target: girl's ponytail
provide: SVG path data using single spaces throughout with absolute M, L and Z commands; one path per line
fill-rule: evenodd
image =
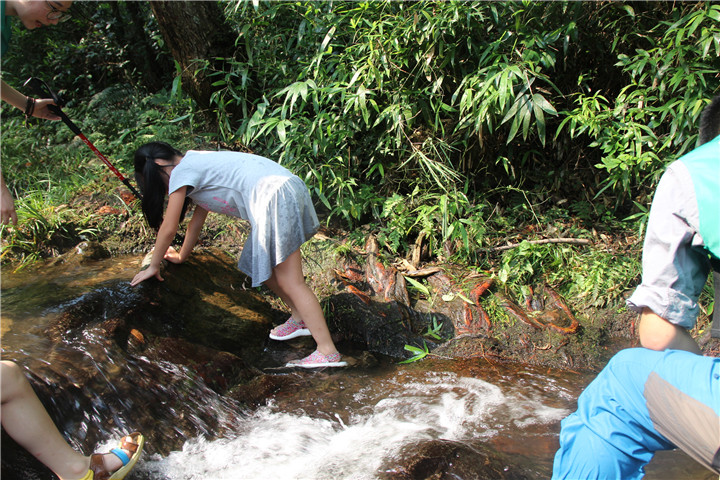
M 153 160 L 157 159 L 172 160 L 177 156 L 182 156 L 181 152 L 165 142 L 151 142 L 142 146 L 135 152 L 134 159 L 135 179 L 142 193 L 142 210 L 149 226 L 157 230 L 162 223 L 165 198 L 167 190 L 161 169 Z

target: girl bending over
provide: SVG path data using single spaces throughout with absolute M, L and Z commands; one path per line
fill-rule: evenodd
M 150 226 L 158 230 L 154 252 L 148 268 L 139 272 L 130 283 L 134 286 L 151 277 L 161 280 L 160 265 L 163 258 L 174 263 L 182 263 L 188 258 L 195 245 L 209 211 L 230 215 L 250 222 L 251 232 L 243 248 L 237 267 L 252 279 L 252 287 L 264 284 L 282 299 L 291 310 L 291 318 L 271 331 L 270 339 L 285 340 L 303 335 L 312 335 L 317 344 L 317 350 L 306 358 L 288 363 L 288 366 L 308 368 L 346 366 L 332 340 L 318 299 L 305 282 L 302 270 L 300 246 L 312 237 L 320 226 L 306 186 L 302 180 L 275 162 L 257 155 L 224 151 L 188 151 L 185 155 L 165 142 L 151 142 L 139 148 L 134 157 L 136 179 L 143 195 L 142 210 Z M 184 241 L 179 253 L 171 245 L 190 200 L 196 205 Z M 164 217 L 163 210 L 165 195 L 169 195 Z

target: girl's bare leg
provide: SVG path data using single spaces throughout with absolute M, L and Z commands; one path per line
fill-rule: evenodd
M 291 298 L 287 296 L 287 294 L 278 287 L 276 282 L 274 279 L 275 275 L 274 272 L 270 279 L 267 280 L 263 283 L 284 302 L 289 308 L 291 312 L 291 316 L 298 321 L 303 321 L 302 315 L 297 309 L 293 303 Z
M 272 276 L 264 283 L 289 306 L 298 320 L 302 320 L 310 331 L 317 344 L 317 350 L 324 355 L 335 354 L 337 350 L 332 339 L 320 304 L 316 296 L 306 283 L 303 275 L 300 249 L 298 249 L 283 262 L 277 265 L 273 270 Z
M 82 455 L 70 447 L 55 425 L 17 364 L 7 361 L 2 361 L 0 367 L 2 428 L 19 444 L 55 473 L 60 478 L 66 480 L 82 478 L 88 471 L 91 458 Z M 121 461 L 113 455 L 106 455 L 105 466 L 112 471 L 122 467 Z

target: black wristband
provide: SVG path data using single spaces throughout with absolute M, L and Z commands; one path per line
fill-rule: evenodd
M 35 103 L 35 99 L 31 97 L 28 96 L 27 99 L 25 111 L 25 126 L 28 127 L 29 125 L 29 120 L 33 113 L 34 113 Z
M 32 116 L 35 106 L 35 99 L 31 97 L 28 96 L 27 99 L 25 111 L 25 116 L 27 117 Z

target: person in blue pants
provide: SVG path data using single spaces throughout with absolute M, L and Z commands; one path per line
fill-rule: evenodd
M 579 397 L 577 410 L 561 422 L 560 447 L 554 459 L 552 480 L 620 479 L 625 480 L 638 479 L 644 477 L 644 468 L 657 451 L 679 448 L 715 473 L 720 474 L 720 358 L 701 356 L 681 350 L 656 351 L 643 348 L 634 348 L 621 351 L 613 357 L 607 365 Z

